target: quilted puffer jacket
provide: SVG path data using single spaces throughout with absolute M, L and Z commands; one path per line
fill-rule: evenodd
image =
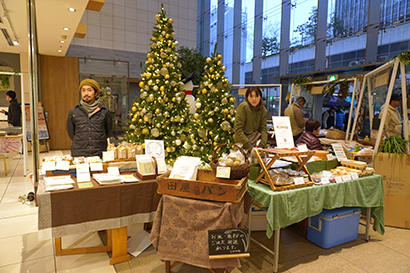
M 82 108 L 80 104 L 78 104 L 70 110 L 67 119 L 67 132 L 72 141 L 71 151 L 72 157 L 87 156 L 98 156 L 102 157 L 102 152 L 107 150 L 107 140 L 112 130 L 112 119 L 110 111 L 100 103 L 99 108 L 101 109 L 96 112 L 89 118 L 86 110 Z
M 323 148 L 320 141 L 317 136 L 316 137 L 313 133 L 306 131 L 297 139 L 297 140 L 295 144 L 306 144 L 309 150 L 323 150 Z

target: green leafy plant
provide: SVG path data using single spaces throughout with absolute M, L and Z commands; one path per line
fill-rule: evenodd
M 192 80 L 193 84 L 195 85 L 199 85 L 202 75 L 204 72 L 204 68 L 206 64 L 206 58 L 199 53 L 196 49 L 191 49 L 187 47 L 183 46 L 182 46 L 176 51 L 179 55 L 178 59 L 182 65 L 181 69 L 182 71 L 185 75 L 189 75 L 191 73 L 195 71 L 196 75 Z
M 10 87 L 10 79 L 11 75 L 0 74 L 0 91 L 7 91 Z
M 311 77 L 306 77 L 298 76 L 300 77 L 296 77 L 292 82 L 295 86 L 298 86 L 302 88 L 307 88 L 305 89 L 311 90 L 313 86 L 308 84 L 311 83 L 313 81 Z
M 346 100 L 349 94 L 349 89 L 350 81 L 347 79 L 343 79 L 341 80 L 337 80 L 331 81 L 325 86 L 324 87 L 321 94 L 325 94 L 325 99 L 324 97 L 325 102 L 328 102 L 334 95 L 335 97 L 336 90 L 338 91 L 337 94 L 338 99 L 342 101 Z
M 409 66 L 410 64 L 410 50 L 406 50 L 408 51 L 405 51 L 399 54 L 397 57 L 402 62 L 407 66 Z
M 392 136 L 390 137 L 384 138 L 382 143 L 378 150 L 377 154 L 378 153 L 382 152 L 383 153 L 388 153 L 390 158 L 390 154 L 394 154 L 403 156 L 403 157 L 408 153 L 409 145 L 409 141 L 401 138 L 401 136 Z

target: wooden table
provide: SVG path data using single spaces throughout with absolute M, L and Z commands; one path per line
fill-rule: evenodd
M 45 192 L 44 180 L 40 180 L 37 196 L 37 200 L 39 208 L 38 230 L 51 229 L 52 238 L 55 238 L 56 248 L 56 255 L 64 255 L 112 251 L 112 257 L 109 264 L 115 264 L 121 262 L 128 261 L 130 258 L 127 252 L 127 226 L 136 223 L 144 223 L 153 221 L 155 214 L 161 195 L 157 194 L 157 184 L 155 180 L 143 181 L 101 186 L 94 180 L 92 181 L 93 187 L 80 189 L 76 183 L 73 189 L 51 192 Z M 98 231 L 107 229 L 107 245 L 94 247 L 61 249 L 61 237 L 67 235 Z

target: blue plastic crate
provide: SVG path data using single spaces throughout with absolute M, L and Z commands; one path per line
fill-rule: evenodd
M 308 240 L 325 249 L 339 245 L 357 239 L 361 208 L 357 207 L 343 207 L 341 208 L 333 209 L 331 210 L 325 209 L 318 215 L 308 218 L 307 235 Z

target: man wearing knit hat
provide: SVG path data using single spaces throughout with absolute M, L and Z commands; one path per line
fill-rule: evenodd
M 102 152 L 107 150 L 107 140 L 112 130 L 112 120 L 110 112 L 105 106 L 99 103 L 97 97 L 100 91 L 100 85 L 94 80 L 90 79 L 86 79 L 81 82 L 79 87 L 81 98 L 80 103 L 73 107 L 69 112 L 67 120 L 67 132 L 72 141 L 71 151 L 72 157 L 87 156 L 98 156 L 102 157 Z

